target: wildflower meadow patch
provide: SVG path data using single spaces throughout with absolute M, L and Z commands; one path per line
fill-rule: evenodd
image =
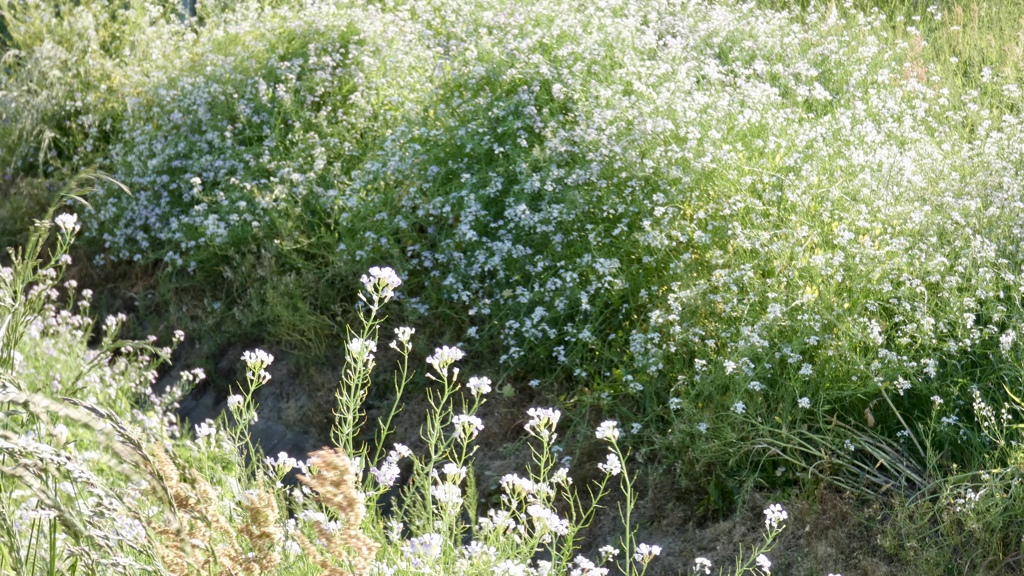
M 243 484 L 215 516 L 198 516 L 226 485 L 172 476 L 216 462 L 263 479 L 231 450 L 256 451 L 245 428 L 258 414 L 251 392 L 267 383 L 269 356 L 251 351 L 246 395 L 234 389 L 224 421 L 194 424 L 161 446 L 139 470 L 163 479 L 165 492 L 184 514 L 180 526 L 230 524 L 247 513 L 260 528 L 230 529 L 205 552 L 166 547 L 152 559 L 207 569 L 257 570 L 249 554 L 287 541 L 323 570 L 540 570 L 540 559 L 562 572 L 599 573 L 598 562 L 573 557 L 598 495 L 616 486 L 626 493 L 623 540 L 603 565 L 641 574 L 662 549 L 633 540 L 630 456 L 669 472 L 677 489 L 704 494 L 709 511 L 731 511 L 753 492 L 822 485 L 872 501 L 901 501 L 903 528 L 927 525 L 965 554 L 950 561 L 989 567 L 1013 560 L 1021 540 L 1019 480 L 1024 272 L 1020 159 L 1024 154 L 1018 39 L 978 4 L 812 3 L 657 0 L 488 2 L 457 0 L 204 3 L 194 17 L 162 4 L 87 2 L 65 12 L 37 2 L 0 2 L 5 55 L 0 73 L 0 154 L 5 182 L 53 184 L 87 169 L 103 175 L 86 200 L 46 217 L 62 257 L 79 235 L 83 263 L 100 275 L 135 266 L 152 274 L 155 288 L 139 298 L 212 340 L 267 341 L 313 362 L 344 355 L 328 450 L 317 453 L 332 489 L 307 474 L 301 485 L 320 494 L 319 507 L 283 537 L 268 518 L 285 510 L 274 485 Z M 502 481 L 504 511 L 478 516 L 469 502 L 471 444 L 487 424 L 477 413 L 491 392 L 539 394 L 550 402 L 530 409 L 524 432 L 537 447 L 530 477 Z M 384 411 L 373 447 L 356 441 L 376 360 L 388 353 L 405 358 L 394 391 L 396 405 L 404 392 L 413 340 L 430 336 L 449 342 L 426 356 L 426 456 L 386 441 L 395 411 Z M 51 318 L 71 357 L 98 355 L 88 303 L 42 278 L 17 280 L 10 272 L 6 325 L 42 338 L 29 318 Z M 108 367 L 126 381 L 124 395 L 75 397 L 170 435 L 172 394 L 147 390 L 134 371 L 161 356 L 101 335 L 101 349 L 130 350 L 80 370 L 101 382 Z M 550 455 L 559 424 L 569 421 L 575 443 L 608 443 L 596 465 L 605 479 L 592 493 L 578 493 Z M 13 339 L 0 356 L 8 371 L 59 397 L 67 376 Z M 402 519 L 385 527 L 372 499 L 396 484 L 409 460 L 416 479 Z M 389 347 L 379 338 L 384 304 L 400 327 Z M 463 551 L 467 515 L 489 535 Z M 743 567 L 769 574 L 773 564 L 760 550 Z M 1005 51 L 987 49 L 979 28 L 1002 35 Z M 456 371 L 464 356 L 480 372 L 467 380 Z

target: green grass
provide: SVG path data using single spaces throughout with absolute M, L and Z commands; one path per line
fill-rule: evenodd
M 231 342 L 265 342 L 296 356 L 311 373 L 340 355 L 357 315 L 347 298 L 370 266 L 394 266 L 406 281 L 391 314 L 432 341 L 460 343 L 500 390 L 537 394 L 565 405 L 574 443 L 585 446 L 598 419 L 615 418 L 631 431 L 622 442 L 653 469 L 669 470 L 708 515 L 728 513 L 756 490 L 791 490 L 820 482 L 870 499 L 895 498 L 894 533 L 919 531 L 935 562 L 986 570 L 1017 563 L 1020 442 L 1024 249 L 1020 240 L 1022 5 L 1014 2 L 856 2 L 849 4 L 696 2 L 683 6 L 647 0 L 602 7 L 566 0 L 484 5 L 422 0 L 379 5 L 263 3 L 209 4 L 189 23 L 167 8 L 94 2 L 72 7 L 3 2 L 10 47 L 0 79 L 0 155 L 8 182 L 58 181 L 92 166 L 128 185 L 130 196 L 107 184 L 90 197 L 94 209 L 82 211 L 84 256 L 100 278 L 135 269 L 145 293 L 134 295 L 141 324 L 186 328 L 215 349 Z M 15 224 L 33 211 L 31 197 L 12 190 L 18 201 L 5 214 L 4 241 L 20 243 Z M 981 495 L 969 508 L 956 502 L 968 490 Z

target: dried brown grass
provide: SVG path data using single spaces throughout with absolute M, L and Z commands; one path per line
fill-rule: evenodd
M 335 512 L 342 527 L 335 531 L 321 522 L 317 527 L 319 539 L 325 546 L 327 554 L 303 537 L 298 538 L 299 544 L 313 562 L 323 569 L 326 576 L 361 576 L 366 575 L 380 545 L 364 533 L 361 528 L 366 512 L 364 497 L 358 488 L 358 475 L 354 462 L 339 448 L 324 448 L 310 454 L 311 463 L 318 473 L 311 475 L 298 475 L 299 481 L 317 493 L 322 503 Z M 343 567 L 339 567 L 334 560 L 339 560 Z

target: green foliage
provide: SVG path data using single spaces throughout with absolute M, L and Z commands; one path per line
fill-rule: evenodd
M 82 213 L 95 265 L 137 263 L 157 270 L 158 307 L 182 309 L 190 328 L 217 329 L 221 339 L 262 337 L 318 360 L 357 336 L 342 327 L 357 318 L 339 296 L 368 267 L 389 263 L 412 280 L 396 303 L 401 316 L 472 350 L 505 391 L 529 381 L 585 410 L 601 411 L 630 424 L 629 445 L 643 457 L 675 465 L 679 482 L 705 490 L 708 514 L 724 512 L 756 486 L 782 488 L 817 479 L 874 498 L 894 491 L 941 511 L 951 504 L 935 494 L 955 492 L 985 470 L 1000 485 L 998 503 L 978 534 L 995 534 L 980 563 L 1012 554 L 1005 543 L 1020 539 L 1011 471 L 1019 462 L 1024 262 L 1021 239 L 1021 3 L 883 1 L 839 4 L 630 1 L 607 6 L 567 0 L 490 3 L 419 0 L 393 3 L 210 3 L 192 20 L 157 5 L 1 3 L 10 45 L 0 80 L 0 159 L 13 177 L 48 175 L 95 163 L 129 185 L 131 198 L 108 186 L 95 196 L 95 211 Z M 339 396 L 340 444 L 360 417 L 361 396 Z M 443 416 L 455 397 L 445 386 L 432 407 Z M 356 366 L 345 378 L 364 383 L 369 368 Z

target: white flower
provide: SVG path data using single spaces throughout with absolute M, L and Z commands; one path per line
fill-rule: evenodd
M 252 351 L 247 351 L 243 353 L 242 360 L 246 362 L 246 364 L 260 364 L 264 367 L 271 365 L 274 361 L 274 356 L 260 349 L 256 349 Z
M 648 564 L 654 556 L 660 555 L 662 548 L 657 545 L 650 545 L 642 543 L 637 546 L 634 556 L 635 560 L 644 564 Z
M 453 511 L 461 505 L 463 501 L 462 493 L 458 486 L 446 483 L 432 486 L 430 490 L 432 496 L 436 502 L 449 511 Z
M 71 213 L 64 213 L 59 215 L 54 219 L 54 223 L 59 229 L 67 234 L 77 233 L 80 229 L 80 225 L 78 223 L 78 218 L 77 214 Z
M 732 407 L 733 411 L 737 414 L 742 414 L 746 411 L 746 407 L 743 401 L 737 401 Z
M 438 558 L 441 554 L 444 540 L 441 535 L 434 533 L 429 533 L 409 540 L 406 545 L 402 548 L 403 552 L 407 557 L 431 559 Z
M 848 450 L 852 452 L 855 451 L 855 447 L 853 443 L 848 439 L 847 439 L 845 440 L 844 441 L 844 447 Z
M 810 408 L 811 404 L 809 397 L 803 397 L 798 400 L 798 406 L 801 408 L 806 409 Z
M 706 558 L 702 557 L 698 557 L 694 560 L 695 564 L 693 570 L 695 573 L 700 572 L 703 568 L 704 574 L 710 574 L 712 565 L 711 561 Z
M 780 504 L 771 504 L 768 508 L 763 511 L 766 517 L 765 522 L 766 528 L 772 530 L 778 529 L 780 523 L 781 523 L 788 519 L 788 513 L 784 510 Z
M 578 555 L 574 560 L 576 567 L 569 572 L 569 576 L 607 576 L 609 573 L 609 569 L 599 567 L 594 563 L 582 555 Z
M 471 440 L 476 438 L 479 432 L 485 429 L 482 421 L 479 417 L 472 415 L 460 414 L 452 417 L 452 422 L 455 427 L 454 437 L 459 440 L 466 439 Z
M 527 512 L 533 520 L 538 532 L 543 532 L 550 531 L 559 535 L 563 535 L 567 534 L 570 526 L 568 520 L 558 516 L 556 512 L 538 504 L 527 505 Z
M 670 409 L 674 411 L 682 407 L 682 400 L 677 397 L 673 397 L 669 399 L 668 405 Z
M 602 440 L 615 441 L 619 438 L 620 434 L 617 421 L 613 420 L 606 420 L 599 425 L 596 431 L 596 438 Z
M 444 474 L 447 482 L 457 484 L 466 478 L 467 470 L 464 466 L 459 466 L 452 462 L 447 462 L 442 468 L 442 474 Z
M 212 420 L 208 419 L 203 422 L 195 425 L 195 432 L 198 439 L 204 438 L 208 436 L 212 436 L 216 434 L 216 428 L 214 423 Z
M 488 394 L 491 390 L 491 380 L 486 377 L 471 377 L 468 382 L 467 387 L 474 397 L 483 394 Z
M 607 454 L 606 463 L 599 463 L 598 468 L 603 472 L 611 476 L 616 476 L 621 473 L 622 469 L 621 462 L 617 454 L 613 452 Z
M 376 343 L 372 340 L 355 337 L 351 339 L 347 346 L 348 351 L 357 362 L 362 363 L 373 359 L 373 353 L 376 352 Z
M 525 430 L 532 435 L 546 441 L 555 439 L 554 431 L 560 418 L 561 414 L 559 410 L 550 408 L 530 408 L 527 413 L 532 417 L 524 426 Z
M 394 461 L 387 459 L 382 463 L 380 468 L 373 467 L 369 470 L 381 486 L 391 487 L 400 476 L 400 469 Z
M 364 285 L 365 289 L 372 295 L 378 295 L 385 300 L 389 300 L 394 294 L 394 289 L 401 285 L 402 281 L 391 267 L 371 267 L 369 270 L 369 276 L 363 275 L 360 280 Z
M 499 482 L 506 494 L 518 500 L 532 494 L 536 488 L 536 484 L 532 480 L 519 477 L 517 474 L 511 473 L 503 476 Z
M 231 394 L 227 399 L 227 406 L 229 410 L 235 410 L 241 406 L 244 402 L 244 396 L 237 394 Z
M 620 552 L 618 548 L 608 545 L 600 547 L 599 552 L 601 555 L 601 559 L 602 563 L 607 561 L 616 556 Z
M 759 554 L 756 559 L 756 562 L 759 568 L 766 574 L 770 574 L 771 561 L 763 554 Z
M 410 341 L 411 337 L 415 332 L 415 328 L 405 327 L 400 327 L 395 329 L 395 333 L 398 340 L 404 344 L 406 344 Z
M 697 429 L 703 434 L 707 432 L 709 426 L 707 422 L 702 422 L 697 425 Z
M 443 347 L 435 349 L 434 355 L 428 357 L 425 361 L 429 364 L 440 374 L 446 377 L 448 373 L 448 368 L 455 362 L 464 358 L 464 352 L 457 347 L 441 346 Z

